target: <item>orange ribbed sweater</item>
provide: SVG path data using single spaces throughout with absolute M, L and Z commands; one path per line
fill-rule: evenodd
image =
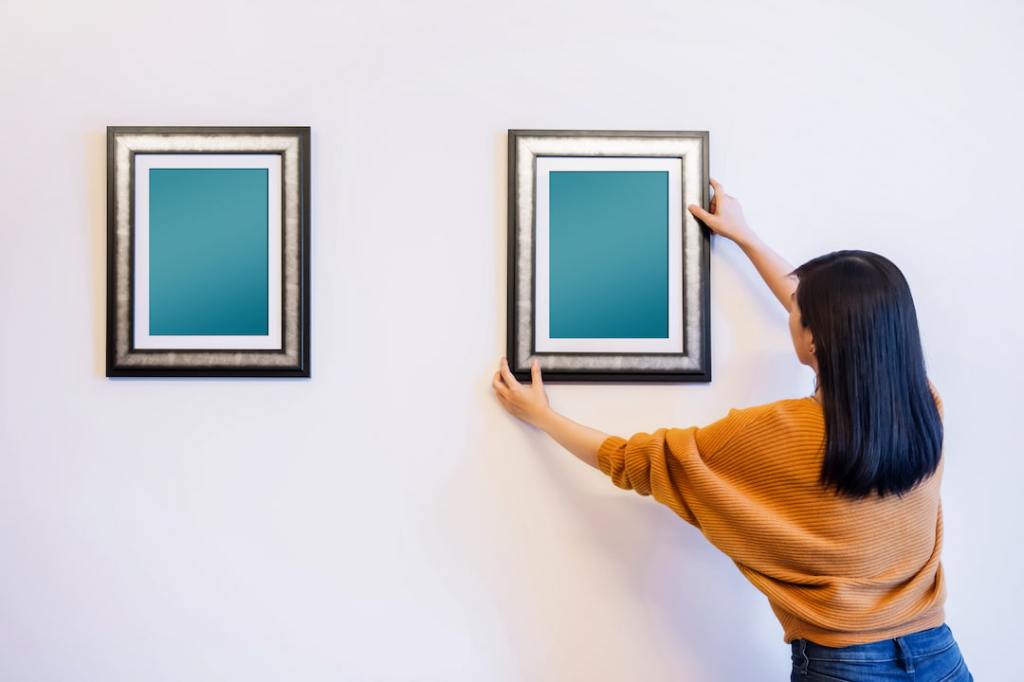
M 629 437 L 609 436 L 599 447 L 598 466 L 619 487 L 650 495 L 699 529 L 710 542 L 729 556 L 747 579 L 767 597 L 784 630 L 784 641 L 802 638 L 827 646 L 838 647 L 892 638 L 943 624 L 945 588 L 941 564 L 942 520 L 939 492 L 942 468 L 901 497 L 853 499 L 825 490 L 819 482 L 825 432 L 822 407 L 812 396 L 732 410 L 723 418 L 704 427 L 663 428 Z M 941 414 L 941 398 L 932 389 Z

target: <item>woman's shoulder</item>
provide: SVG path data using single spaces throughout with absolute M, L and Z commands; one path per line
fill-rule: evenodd
M 820 406 L 812 396 L 801 398 L 788 398 L 731 408 L 722 418 L 703 427 L 698 430 L 698 440 L 704 450 L 713 451 L 720 450 L 730 443 L 742 442 L 750 439 L 762 443 L 769 440 L 790 438 L 796 433 L 809 433 L 818 437 L 823 426 L 823 415 Z
M 721 421 L 748 428 L 756 426 L 760 429 L 767 429 L 773 432 L 785 431 L 785 425 L 800 431 L 818 432 L 824 425 L 824 408 L 813 395 L 793 398 L 785 398 L 743 406 L 731 408 Z M 938 410 L 940 418 L 944 417 L 943 399 L 933 383 L 929 378 L 928 385 Z
M 785 416 L 795 414 L 823 414 L 823 408 L 814 396 L 807 396 L 796 398 L 785 398 L 743 407 L 729 409 L 729 414 L 748 418 L 755 415 L 764 415 Z M 943 414 L 943 403 L 941 395 L 932 381 L 928 378 L 927 383 L 940 414 Z
M 740 419 L 746 420 L 761 419 L 773 417 L 785 417 L 793 415 L 821 414 L 822 409 L 820 403 L 812 396 L 806 396 L 795 398 L 784 398 L 730 409 L 728 415 Z

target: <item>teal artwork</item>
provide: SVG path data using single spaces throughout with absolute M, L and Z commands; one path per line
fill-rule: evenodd
M 149 170 L 149 306 L 151 335 L 268 335 L 268 171 L 264 168 L 154 168 Z
M 668 173 L 663 171 L 551 171 L 549 175 L 550 338 L 667 338 L 669 334 Z

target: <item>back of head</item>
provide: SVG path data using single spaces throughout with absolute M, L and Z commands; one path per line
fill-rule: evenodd
M 814 258 L 793 271 L 799 278 L 796 297 L 804 327 L 809 327 L 814 341 L 826 428 L 826 442 L 821 481 L 842 494 L 861 498 L 872 493 L 901 495 L 936 470 L 941 454 L 943 431 L 941 419 L 927 380 L 914 303 L 905 277 L 891 261 L 877 254 L 856 250 L 842 250 Z

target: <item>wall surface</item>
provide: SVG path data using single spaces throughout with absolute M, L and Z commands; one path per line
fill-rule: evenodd
M 708 129 L 713 174 L 743 201 L 752 224 L 795 263 L 833 249 L 855 247 L 883 252 L 903 268 L 915 293 L 930 372 L 946 401 L 945 564 L 949 581 L 948 618 L 978 679 L 1013 680 L 1024 603 L 1019 488 L 1024 472 L 1020 435 L 1022 225 L 1019 217 L 1024 6 L 1016 2 L 501 2 L 155 2 L 19 3 L 0 4 L 0 231 L 0 680 L 23 682 L 278 680 L 779 680 L 788 675 L 789 653 L 767 603 L 699 533 L 653 501 L 623 491 L 499 409 L 488 385 L 504 342 L 506 128 Z M 313 379 L 309 380 L 109 380 L 104 378 L 105 125 L 312 125 L 313 134 Z M 713 421 L 730 407 L 810 394 L 813 377 L 793 356 L 784 316 L 738 248 L 716 239 L 712 254 L 714 383 L 707 385 L 551 385 L 552 404 L 577 420 L 620 434 Z

